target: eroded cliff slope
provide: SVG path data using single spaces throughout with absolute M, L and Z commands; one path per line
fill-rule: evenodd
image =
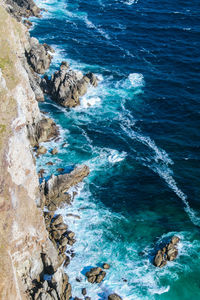
M 35 96 L 30 86 L 28 75 L 23 65 L 24 53 L 27 46 L 27 33 L 25 27 L 9 15 L 4 8 L 0 0 L 0 299 L 12 300 L 27 298 L 26 291 L 31 288 L 33 280 L 37 278 L 43 271 L 43 264 L 41 254 L 46 254 L 53 259 L 51 263 L 56 265 L 57 252 L 48 238 L 48 234 L 46 230 L 42 213 L 37 207 L 40 197 L 38 187 L 38 178 L 35 167 L 30 144 L 28 137 L 27 126 L 31 126 L 41 120 L 41 116 Z

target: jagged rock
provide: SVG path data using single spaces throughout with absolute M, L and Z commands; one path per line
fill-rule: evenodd
M 45 193 L 46 201 L 46 206 L 47 204 L 49 210 L 51 210 L 55 211 L 62 203 L 66 202 L 70 203 L 71 198 L 69 194 L 66 194 L 70 187 L 71 187 L 82 181 L 89 173 L 89 169 L 87 166 L 83 165 L 84 166 L 77 166 L 73 171 L 68 174 L 63 174 L 56 176 L 53 175 L 49 180 L 45 182 L 44 195 Z
M 91 300 L 91 298 L 87 296 L 86 298 L 85 296 L 85 300 Z
M 173 236 L 170 242 L 171 243 L 166 244 L 166 246 L 164 247 L 156 253 L 156 255 L 154 259 L 154 265 L 161 268 L 167 264 L 167 261 L 172 261 L 177 257 L 178 253 L 177 245 L 180 240 L 180 238 L 176 236 Z
M 106 275 L 106 272 L 104 271 L 99 267 L 94 267 L 96 268 L 93 268 L 89 271 L 86 273 L 86 276 L 88 280 L 88 282 L 93 283 L 99 283 L 103 280 Z
M 21 21 L 22 17 L 27 17 L 34 16 L 39 17 L 40 15 L 40 10 L 35 4 L 33 0 L 6 0 L 7 7 L 6 7 L 8 12 L 14 16 L 18 21 Z
M 47 151 L 47 150 L 44 146 L 40 146 L 37 150 L 37 155 L 42 155 L 46 153 Z
M 87 292 L 86 288 L 82 288 L 82 294 L 84 297 L 87 293 Z
M 54 155 L 58 153 L 58 149 L 56 148 L 55 148 L 51 150 L 51 154 Z
M 47 76 L 44 78 L 42 86 L 44 91 L 45 92 L 51 95 L 52 99 L 56 102 L 65 107 L 74 107 L 80 104 L 79 97 L 83 96 L 87 91 L 88 85 L 90 84 L 97 87 L 97 78 L 93 73 L 89 73 L 84 76 L 79 72 L 76 72 L 70 69 L 67 62 L 62 62 L 59 71 L 57 71 L 52 75 L 50 81 Z
M 29 30 L 32 25 L 32 22 L 28 20 L 24 20 L 23 22 L 25 26 L 26 26 Z
M 32 146 L 35 146 L 42 142 L 44 142 L 48 141 L 53 138 L 57 137 L 59 133 L 58 128 L 53 120 L 49 118 L 45 117 L 44 116 L 41 120 L 36 123 L 30 124 L 32 125 L 27 125 L 29 139 L 31 143 Z
M 110 269 L 110 265 L 106 263 L 104 263 L 103 266 L 104 269 Z
M 39 74 L 44 74 L 49 67 L 52 59 L 52 55 L 50 55 L 49 51 L 49 47 L 46 46 L 46 44 L 41 45 L 37 39 L 32 37 L 31 39 L 30 37 L 30 49 L 26 49 L 26 54 L 28 62 L 35 72 Z
M 118 295 L 114 293 L 115 294 L 112 294 L 108 296 L 108 300 L 122 300 L 122 298 Z

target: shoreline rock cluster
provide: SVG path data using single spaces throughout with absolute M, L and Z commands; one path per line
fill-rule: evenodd
M 175 260 L 178 254 L 178 250 L 177 246 L 180 240 L 180 238 L 176 236 L 173 236 L 170 242 L 165 245 L 162 249 L 158 250 L 155 256 L 154 261 L 154 265 L 161 268 L 165 266 L 166 265 L 168 261 L 172 261 Z
M 41 85 L 44 92 L 51 96 L 52 99 L 61 106 L 71 108 L 80 105 L 80 97 L 86 94 L 89 85 L 96 87 L 98 84 L 98 80 L 96 76 L 90 72 L 83 76 L 81 72 L 77 72 L 71 69 L 66 61 L 61 63 L 60 69 L 53 74 L 50 79 L 46 75 L 43 79 Z
M 52 119 L 40 113 L 37 101 L 44 101 L 44 93 L 48 94 L 58 103 L 66 107 L 73 107 L 80 104 L 80 97 L 84 95 L 90 85 L 96 87 L 98 83 L 97 77 L 92 73 L 83 75 L 70 69 L 66 62 L 62 63 L 60 69 L 49 80 L 46 76 L 42 79 L 40 75 L 44 74 L 51 64 L 53 49 L 46 44 L 40 44 L 37 39 L 31 37 L 27 29 L 31 26 L 31 22 L 21 18 L 32 16 L 40 17 L 41 9 L 36 6 L 33 0 L 0 0 L 0 11 L 2 36 L 0 32 L 0 43 L 5 45 L 5 52 L 0 51 L 0 84 L 8 109 L 7 120 L 2 106 L 0 112 L 4 112 L 5 127 L 2 123 L 0 129 L 10 127 L 3 135 L 2 143 L 3 147 L 0 153 L 3 164 L 1 170 L 4 178 L 0 185 L 4 187 L 0 194 L 7 202 L 3 201 L 0 209 L 1 215 L 0 228 L 3 233 L 1 243 L 6 245 L 5 249 L 0 249 L 2 260 L 2 275 L 0 271 L 0 294 L 2 300 L 12 299 L 57 300 L 69 300 L 72 296 L 72 288 L 68 277 L 63 268 L 67 266 L 75 254 L 70 247 L 75 243 L 75 235 L 64 222 L 62 216 L 55 214 L 56 210 L 63 205 L 72 203 L 73 197 L 67 190 L 82 181 L 89 173 L 89 168 L 85 166 L 77 166 L 69 173 L 51 177 L 48 181 L 43 178 L 44 170 L 38 173 L 43 180 L 40 186 L 35 166 L 35 159 L 39 155 L 45 154 L 47 150 L 41 143 L 56 139 L 59 134 L 59 128 Z M 95 278 L 97 283 L 103 280 L 106 272 L 101 269 Z M 85 300 L 91 300 L 85 288 L 82 288 L 82 294 Z M 122 299 L 114 294 L 109 299 Z M 52 150 L 52 156 L 58 152 L 56 148 Z M 35 158 L 31 149 L 36 150 Z M 10 109 L 8 105 L 13 105 Z

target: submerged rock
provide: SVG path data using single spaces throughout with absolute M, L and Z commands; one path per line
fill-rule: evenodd
M 177 257 L 178 253 L 177 245 L 180 240 L 180 238 L 176 236 L 173 236 L 170 242 L 171 243 L 166 244 L 161 250 L 158 250 L 154 259 L 154 265 L 161 268 L 167 264 L 167 261 L 172 261 Z
M 67 62 L 62 62 L 59 71 L 57 71 L 52 75 L 50 80 L 46 77 L 44 78 L 43 83 L 43 90 L 51 96 L 54 101 L 65 107 L 74 107 L 80 104 L 80 97 L 84 95 L 87 91 L 89 84 L 96 87 L 98 83 L 97 77 L 92 73 L 88 73 L 84 77 L 81 72 L 76 72 L 70 69 Z

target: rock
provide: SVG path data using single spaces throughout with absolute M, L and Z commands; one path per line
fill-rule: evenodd
M 97 87 L 98 83 L 98 80 L 96 76 L 91 72 L 87 73 L 86 75 L 89 79 L 90 80 L 90 84 L 94 86 L 95 87 Z
M 44 146 L 40 146 L 37 151 L 37 155 L 42 155 L 46 153 L 47 151 L 47 150 Z
M 45 43 L 44 45 L 40 44 L 38 40 L 37 39 L 32 37 L 29 41 L 30 41 L 30 49 L 26 49 L 26 55 L 28 62 L 35 72 L 39 74 L 44 74 L 49 67 L 52 59 L 52 57 L 49 53 L 49 51 Z
M 46 82 L 43 82 L 43 90 L 51 96 L 54 101 L 58 103 L 62 106 L 71 108 L 76 106 L 80 104 L 80 97 L 84 95 L 87 91 L 88 85 L 91 84 L 94 86 L 97 86 L 97 79 L 95 75 L 91 73 L 86 74 L 88 75 L 83 76 L 80 72 L 76 72 L 70 69 L 67 62 L 62 62 L 59 71 L 56 71 L 49 80 L 46 76 L 45 79 Z
M 106 263 L 104 263 L 103 266 L 104 269 L 110 269 L 110 265 Z
M 54 121 L 52 119 L 45 117 L 43 117 L 40 121 L 27 126 L 28 132 L 28 136 L 32 146 L 35 146 L 42 142 L 45 142 L 50 140 L 53 138 L 57 137 L 59 133 L 58 128 Z
M 68 256 L 67 255 L 64 263 L 64 267 L 67 267 L 69 265 L 70 261 L 70 257 Z M 77 278 L 76 280 L 78 281 Z
M 91 270 L 86 273 L 86 276 L 88 280 L 88 282 L 93 283 L 98 283 L 102 282 L 105 276 L 106 276 L 106 272 L 104 271 L 99 267 L 94 267 L 96 268 L 89 269 Z
M 39 178 L 43 178 L 43 176 L 45 172 L 45 170 L 44 169 L 40 169 L 38 173 Z
M 21 21 L 22 17 L 26 17 L 27 18 L 31 16 L 34 16 L 39 17 L 40 15 L 40 10 L 35 4 L 33 0 L 6 0 L 7 8 L 6 6 L 7 11 L 11 14 L 19 21 Z
M 178 243 L 180 240 L 180 238 L 176 236 L 173 236 L 171 240 L 171 243 L 174 245 L 178 244 Z
M 45 164 L 47 165 L 54 165 L 54 163 L 50 161 Z
M 84 297 L 87 293 L 87 292 L 86 288 L 82 288 L 82 294 Z
M 83 281 L 82 280 L 82 278 L 76 277 L 76 281 L 79 282 Z
M 86 298 L 85 296 L 85 300 L 91 300 L 91 298 L 87 296 Z
M 154 259 L 154 265 L 161 268 L 167 264 L 167 261 L 172 261 L 177 257 L 178 253 L 177 244 L 180 240 L 179 237 L 175 236 L 174 236 L 169 243 L 165 245 L 166 246 L 161 249 L 162 250 L 158 250 Z
M 67 174 L 61 174 L 57 176 L 53 176 L 47 181 L 45 181 L 44 192 L 45 197 L 46 201 L 46 205 L 47 205 L 49 210 L 54 211 L 63 203 L 68 202 L 66 203 L 70 203 L 71 198 L 69 194 L 67 194 L 67 192 L 70 188 L 71 187 L 82 181 L 89 173 L 89 169 L 87 166 L 83 165 L 84 166 L 78 166 L 71 172 Z
M 112 294 L 108 296 L 108 300 L 122 300 L 122 298 L 118 295 L 114 293 L 115 294 Z
M 64 170 L 64 168 L 59 168 L 55 170 L 58 172 L 63 172 Z
M 159 267 L 161 264 L 163 260 L 163 255 L 161 251 L 162 250 L 159 250 L 155 257 L 154 261 L 154 265 L 157 267 Z
M 32 27 L 32 22 L 28 20 L 24 20 L 23 22 L 25 26 L 29 29 Z
M 51 154 L 54 155 L 58 153 L 58 150 L 55 146 L 55 148 L 51 150 Z

